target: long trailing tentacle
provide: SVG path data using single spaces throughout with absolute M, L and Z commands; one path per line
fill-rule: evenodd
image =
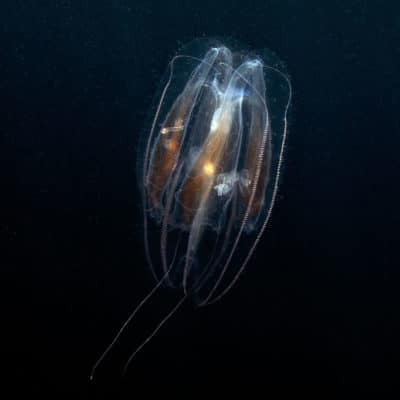
M 130 356 L 124 367 L 123 371 L 123 375 L 125 376 L 129 366 L 133 359 L 142 348 L 154 337 L 161 328 L 175 313 L 187 298 L 186 294 L 180 300 L 173 308 L 159 323 L 153 331 L 137 348 Z
M 132 312 L 123 324 L 116 334 L 113 339 L 101 355 L 93 366 L 91 370 L 90 376 L 90 380 L 93 380 L 96 371 L 98 367 L 115 345 L 123 332 L 133 319 L 139 311 L 148 301 L 160 287 L 164 282 L 168 275 L 170 271 L 169 269 L 167 272 L 143 299 Z

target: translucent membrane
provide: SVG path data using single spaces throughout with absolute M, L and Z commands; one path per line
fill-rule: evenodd
M 184 54 L 175 57 L 170 61 L 165 85 L 162 86 L 154 117 L 146 132 L 146 140 L 143 148 L 141 183 L 144 211 L 145 248 L 149 264 L 157 280 L 163 279 L 168 286 L 184 288 L 185 293 L 190 293 L 197 304 L 203 305 L 218 299 L 230 289 L 248 262 L 269 220 L 277 191 L 287 131 L 287 114 L 291 98 L 290 82 L 282 70 L 280 61 L 268 51 L 262 57 L 232 51 L 221 43 L 208 42 L 195 45 Z

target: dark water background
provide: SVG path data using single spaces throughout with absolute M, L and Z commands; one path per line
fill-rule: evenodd
M 0 5 L 0 339 L 1 381 L 12 384 L 12 396 L 1 394 L 2 398 L 18 398 L 19 391 L 61 397 L 148 398 L 138 390 L 144 387 L 151 395 L 162 389 L 166 396 L 181 393 L 220 393 L 241 387 L 249 391 L 244 398 L 255 398 L 251 391 L 261 389 L 261 397 L 283 398 L 288 394 L 344 397 L 349 391 L 394 394 L 398 390 L 400 353 L 399 174 L 400 4 L 395 1 L 188 1 L 4 1 Z M 284 175 L 271 225 L 246 272 L 233 291 L 218 304 L 198 310 L 187 304 L 137 357 L 123 380 L 119 374 L 126 358 L 179 296 L 164 290 L 140 316 L 98 372 L 96 381 L 90 385 L 87 378 L 93 363 L 127 315 L 154 284 L 143 258 L 141 207 L 135 180 L 137 138 L 168 60 L 181 45 L 197 37 L 218 35 L 238 39 L 252 49 L 269 47 L 284 60 L 291 77 L 294 93 Z

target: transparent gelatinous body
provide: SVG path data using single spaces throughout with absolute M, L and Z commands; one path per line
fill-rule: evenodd
M 144 211 L 145 248 L 149 264 L 157 280 L 171 287 L 180 287 L 200 305 L 208 304 L 219 298 L 231 288 L 250 259 L 270 217 L 277 191 L 287 132 L 287 115 L 291 97 L 291 85 L 277 57 L 266 51 L 262 57 L 235 51 L 219 42 L 210 40 L 196 43 L 172 59 L 169 63 L 165 85 L 161 89 L 154 116 L 146 133 L 146 140 L 142 150 L 141 186 Z

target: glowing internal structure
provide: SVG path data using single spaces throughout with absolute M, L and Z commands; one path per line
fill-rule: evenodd
M 145 247 L 149 263 L 157 280 L 174 287 L 182 287 L 186 294 L 190 293 L 199 305 L 207 304 L 219 298 L 230 289 L 248 262 L 269 220 L 276 196 L 287 131 L 287 113 L 291 96 L 290 82 L 275 61 L 267 65 L 262 58 L 232 51 L 220 43 L 215 43 L 198 56 L 178 55 L 170 63 L 167 81 L 162 91 L 144 149 L 142 183 L 144 213 Z

